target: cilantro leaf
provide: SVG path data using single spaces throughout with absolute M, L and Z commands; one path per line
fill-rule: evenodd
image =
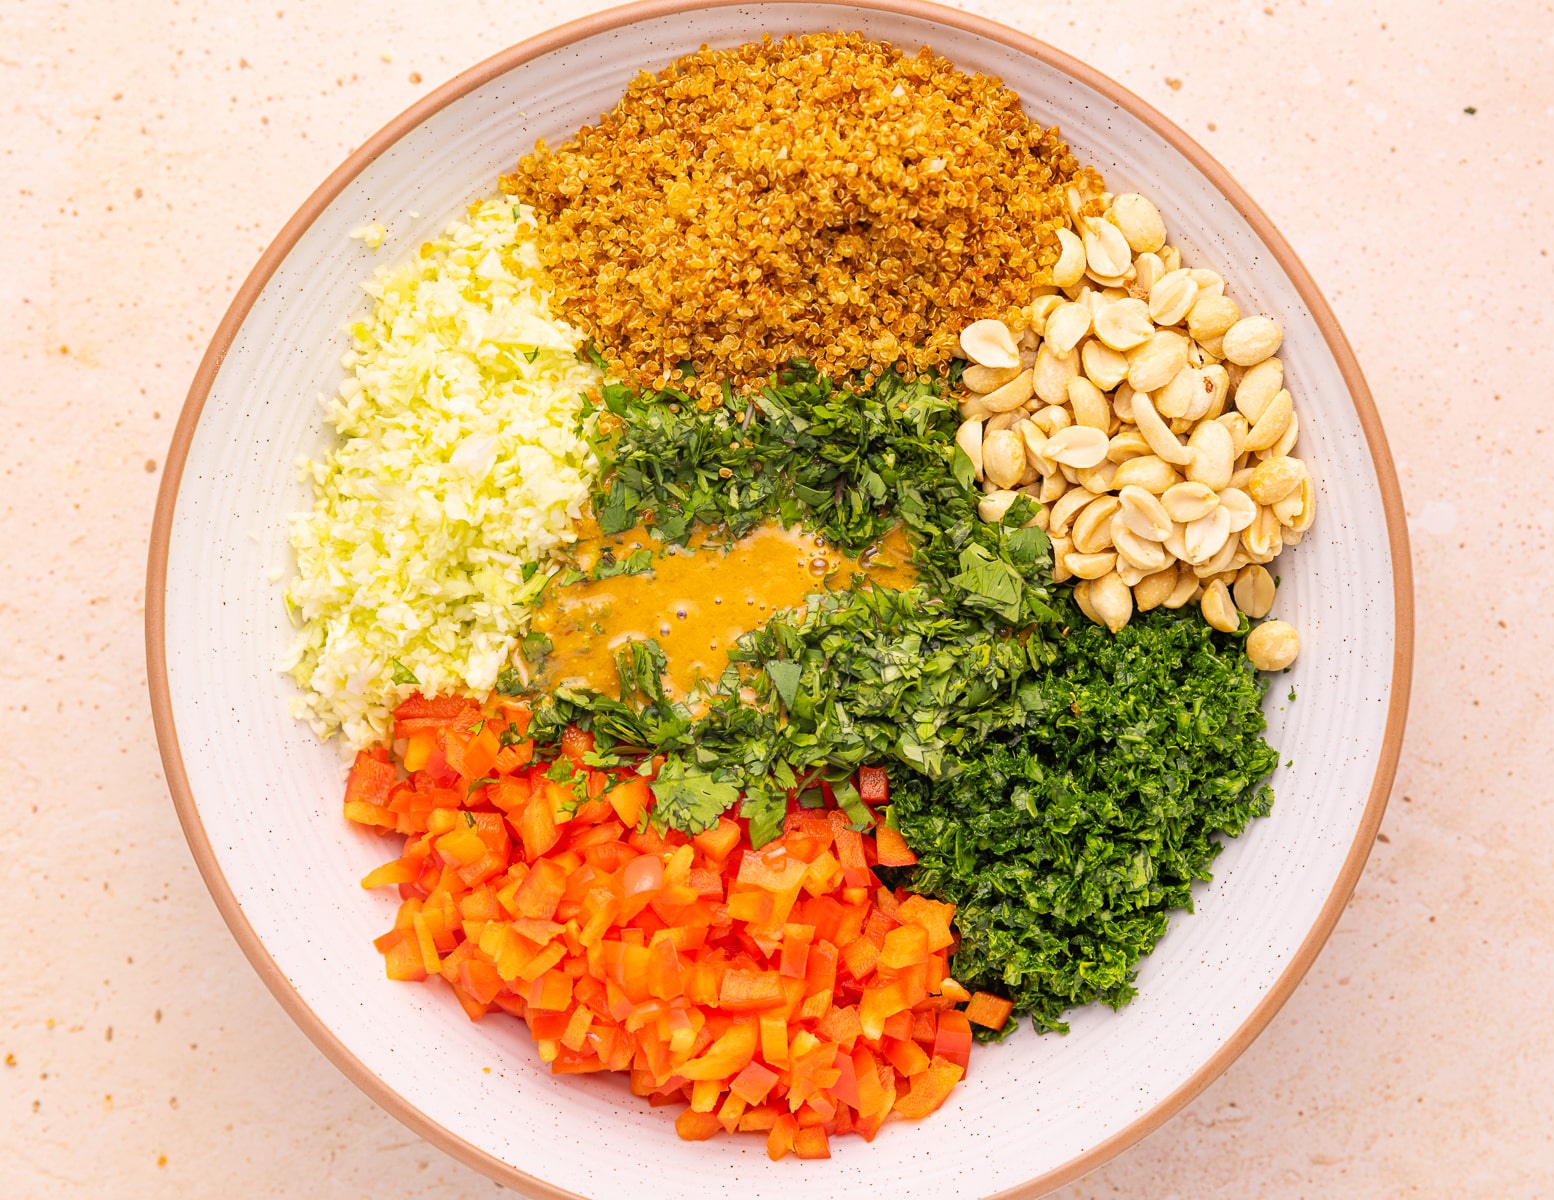
M 740 789 L 734 783 L 717 781 L 712 774 L 687 765 L 680 756 L 669 756 L 651 785 L 655 800 L 652 810 L 652 825 L 661 832 L 673 828 L 692 834 L 699 833 L 715 824 L 719 816 L 740 799 Z
M 390 660 L 391 668 L 391 679 L 393 683 L 400 685 L 418 685 L 419 681 L 415 674 L 396 658 Z

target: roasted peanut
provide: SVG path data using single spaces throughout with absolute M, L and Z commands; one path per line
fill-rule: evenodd
M 985 367 L 1006 369 L 1019 367 L 1019 352 L 1011 332 L 1004 322 L 994 319 L 984 319 L 973 322 L 964 329 L 960 336 L 961 348 L 965 357 L 972 362 Z
M 1107 215 L 1122 233 L 1133 254 L 1152 253 L 1165 244 L 1166 228 L 1157 207 L 1147 198 L 1137 193 L 1125 193 L 1115 198 Z
M 1265 316 L 1244 317 L 1223 334 L 1222 344 L 1225 358 L 1238 365 L 1249 367 L 1266 359 L 1277 352 L 1282 341 L 1282 331 L 1273 320 Z
M 1120 489 L 1129 485 L 1135 485 L 1150 493 L 1160 495 L 1181 481 L 1181 477 L 1170 464 L 1153 454 L 1128 459 L 1119 465 L 1113 480 L 1114 486 Z
M 1064 226 L 1057 229 L 1057 236 L 1060 248 L 1060 255 L 1052 270 L 1052 280 L 1055 285 L 1065 288 L 1075 285 L 1083 278 L 1086 268 L 1086 252 L 1081 238 Z
M 1066 355 L 1076 348 L 1091 330 L 1091 309 L 1084 303 L 1066 302 L 1056 307 L 1048 317 L 1044 335 L 1047 343 L 1056 353 Z
M 1161 542 L 1170 534 L 1173 522 L 1159 498 L 1137 485 L 1128 485 L 1119 489 L 1118 494 L 1121 516 L 1132 532 L 1140 538 Z
M 1081 363 L 1084 373 L 1097 388 L 1104 392 L 1110 391 L 1127 377 L 1127 359 L 1123 353 L 1092 337 L 1085 340 L 1080 347 Z
M 1221 295 L 1215 296 L 1203 294 L 1200 288 L 1187 318 L 1187 325 L 1190 336 L 1201 344 L 1207 341 L 1220 338 L 1240 319 L 1239 309 L 1234 301 Z
M 1200 604 L 1204 618 L 1214 628 L 1223 632 L 1233 632 L 1239 628 L 1240 618 L 1223 582 L 1215 581 L 1206 586 Z
M 1290 422 L 1293 411 L 1293 403 L 1289 391 L 1281 389 L 1266 406 L 1250 429 L 1244 442 L 1244 450 L 1256 452 L 1273 446 L 1285 432 Z
M 1089 600 L 1094 615 L 1114 634 L 1126 625 L 1131 618 L 1133 610 L 1133 597 L 1130 589 L 1113 570 L 1095 580 L 1089 585 Z
M 1234 449 L 1230 432 L 1217 421 L 1205 420 L 1197 425 L 1189 439 L 1188 447 L 1191 452 L 1191 460 L 1186 466 L 1185 473 L 1189 481 L 1200 483 L 1217 492 L 1227 486 L 1233 473 Z
M 1233 585 L 1233 596 L 1237 607 L 1251 619 L 1262 619 L 1270 610 L 1275 597 L 1275 585 L 1271 575 L 1263 565 L 1251 564 L 1241 568 Z
M 960 427 L 956 436 L 956 443 L 967 455 L 971 462 L 978 480 L 983 477 L 983 421 L 974 419 L 965 421 Z
M 1188 338 L 1174 330 L 1162 329 L 1151 334 L 1147 341 L 1128 353 L 1128 382 L 1135 392 L 1152 392 L 1163 387 L 1181 370 L 1187 366 Z
M 1162 507 L 1174 523 L 1186 524 L 1206 517 L 1219 506 L 1219 499 L 1214 490 L 1199 482 L 1183 482 L 1174 485 L 1164 491 L 1161 497 Z
M 985 367 L 974 363 L 963 370 L 962 381 L 971 392 L 986 394 L 993 392 L 1009 382 L 1021 373 L 1019 366 L 1000 368 Z
M 1084 554 L 1071 550 L 1065 557 L 1065 563 L 1070 572 L 1078 578 L 1094 580 L 1112 571 L 1116 565 L 1117 557 L 1115 551 L 1107 551 L 1090 554 Z
M 1261 623 L 1251 631 L 1246 642 L 1246 654 L 1256 669 L 1264 671 L 1282 670 L 1290 665 L 1299 653 L 1299 635 L 1293 626 L 1281 620 L 1272 620 Z
M 983 403 L 991 413 L 1007 412 L 1024 406 L 1033 396 L 1033 380 L 1031 371 L 1020 371 L 1007 382 L 982 397 Z
M 1140 612 L 1146 612 L 1162 605 L 1175 589 L 1178 580 L 1176 564 L 1171 564 L 1162 570 L 1148 575 L 1134 585 L 1133 591 L 1136 608 Z
M 1026 465 L 1025 445 L 1019 435 L 1008 429 L 999 429 L 986 434 L 981 449 L 985 478 L 999 488 L 1011 488 L 1019 482 Z
M 1178 325 L 1185 319 L 1192 308 L 1197 297 L 1198 287 L 1187 271 L 1178 270 L 1161 276 L 1154 284 L 1149 293 L 1148 306 L 1150 317 L 1157 326 L 1165 327 Z

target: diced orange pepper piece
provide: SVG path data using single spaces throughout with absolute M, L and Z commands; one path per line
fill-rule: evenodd
M 675 1073 L 690 1081 L 727 1078 L 742 1070 L 753 1059 L 758 1039 L 758 1022 L 752 1018 L 735 1022 L 709 1046 L 706 1052 L 677 1068 Z
M 700 1141 L 709 1139 L 722 1130 L 723 1126 L 717 1115 L 710 1112 L 699 1112 L 692 1108 L 687 1108 L 676 1118 L 675 1127 L 678 1134 L 682 1139 L 690 1141 Z
M 1013 1011 L 1013 1001 L 985 992 L 980 991 L 973 994 L 964 1014 L 970 1022 L 995 1030 L 1003 1028 Z
M 964 1076 L 964 1070 L 960 1065 L 936 1056 L 927 1068 L 912 1078 L 909 1092 L 895 1101 L 894 1111 L 909 1119 L 919 1119 L 928 1115 L 940 1107 L 955 1085 Z
M 816 1126 L 797 1130 L 793 1140 L 793 1150 L 799 1159 L 827 1159 L 831 1158 L 828 1139 L 824 1128 Z
M 776 972 L 768 971 L 730 970 L 722 979 L 719 996 L 719 1006 L 730 1012 L 756 1012 L 782 1005 L 786 1000 L 786 994 L 782 986 L 781 976 Z
M 794 1148 L 798 1126 L 797 1119 L 789 1113 L 783 1113 L 777 1117 L 768 1134 L 767 1151 L 769 1158 L 775 1161 L 779 1160 Z
M 972 1039 L 970 1025 L 967 1015 L 955 1010 L 949 1010 L 939 1014 L 935 1039 L 933 1045 L 933 1054 L 936 1059 L 940 1058 L 958 1065 L 963 1071 L 968 1068 Z
M 900 867 L 913 865 L 918 861 L 917 857 L 897 830 L 885 825 L 879 825 L 874 832 L 878 862 L 881 866 Z

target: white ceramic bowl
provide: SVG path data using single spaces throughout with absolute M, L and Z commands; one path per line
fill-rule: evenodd
M 543 1196 L 766 1197 L 1038 1195 L 1089 1170 L 1165 1121 L 1230 1063 L 1288 997 L 1330 931 L 1359 874 L 1382 814 L 1401 740 L 1411 659 L 1411 587 L 1401 501 L 1378 420 L 1355 361 L 1315 285 L 1265 217 L 1200 147 L 1120 86 L 1034 40 L 964 13 L 904 0 L 894 3 L 640 4 L 579 22 L 497 55 L 424 99 L 351 156 L 288 224 L 239 292 L 201 366 L 175 434 L 155 522 L 147 594 L 148 657 L 156 724 L 171 791 L 198 864 L 236 938 L 283 1006 L 327 1055 L 374 1099 L 441 1147 L 521 1191 Z M 1304 651 L 1267 700 L 1271 741 L 1283 751 L 1274 813 L 1232 844 L 1139 974 L 1140 997 L 1118 1015 L 1098 1007 L 1076 1013 L 1068 1037 L 1020 1035 L 976 1052 L 969 1079 L 930 1121 L 888 1124 L 874 1144 L 836 1138 L 830 1162 L 770 1164 L 757 1138 L 681 1143 L 665 1110 L 650 1110 L 613 1077 L 550 1077 L 516 1022 L 469 1023 L 446 989 L 388 982 L 370 939 L 390 927 L 395 899 L 356 886 L 387 846 L 342 821 L 338 753 L 285 716 L 289 685 L 276 666 L 290 635 L 273 572 L 288 570 L 286 516 L 308 503 L 293 462 L 324 443 L 318 399 L 338 382 L 344 323 L 364 305 L 359 284 L 375 260 L 346 234 L 371 217 L 390 229 L 377 261 L 407 252 L 493 183 L 540 136 L 556 140 L 614 104 L 631 76 L 707 44 L 732 45 L 767 33 L 853 28 L 912 50 L 925 43 L 966 69 L 1003 76 L 1036 120 L 1060 125 L 1080 158 L 1098 166 L 1115 192 L 1138 187 L 1156 200 L 1185 259 L 1220 270 L 1245 311 L 1277 314 L 1287 331 L 1281 355 L 1302 416 L 1302 447 L 1319 489 L 1319 519 L 1301 547 L 1281 557 L 1278 613 L 1300 627 Z

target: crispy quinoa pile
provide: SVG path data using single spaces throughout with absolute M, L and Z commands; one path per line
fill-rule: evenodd
M 696 365 L 702 389 L 757 383 L 796 356 L 834 377 L 895 367 L 910 375 L 954 356 L 958 331 L 974 319 L 1005 315 L 1029 303 L 1033 288 L 1049 281 L 1066 186 L 1082 169 L 1054 129 L 1044 130 L 1022 114 L 1017 96 L 994 78 L 966 75 L 925 48 L 912 55 L 855 34 L 822 34 L 690 54 L 657 76 L 639 74 L 615 108 L 557 150 L 541 144 L 501 181 L 503 191 L 535 206 L 542 218 L 541 252 L 561 311 L 597 343 L 620 375 L 642 385 L 662 384 L 686 360 Z

